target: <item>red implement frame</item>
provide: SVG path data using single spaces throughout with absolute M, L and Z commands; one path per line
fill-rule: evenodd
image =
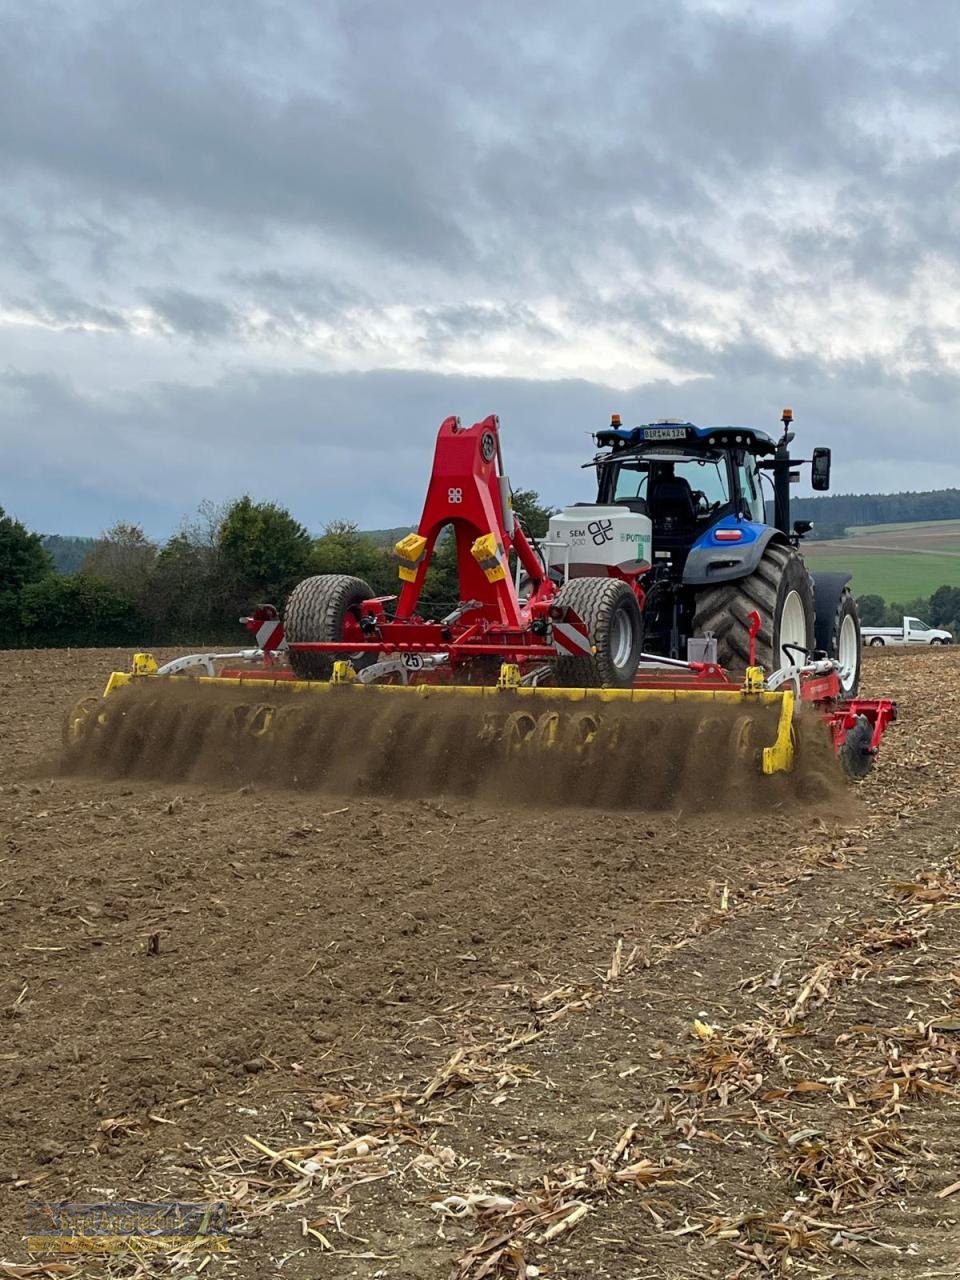
M 867 750 L 876 755 L 886 728 L 897 719 L 897 704 L 889 699 L 844 699 L 839 677 L 835 670 L 825 674 L 811 674 L 800 676 L 800 700 L 814 706 L 824 719 L 830 731 L 835 751 L 840 752 L 850 731 L 855 728 L 862 717 L 871 725 L 871 741 Z M 749 614 L 750 660 L 753 666 L 756 661 L 756 641 L 761 625 L 761 618 L 755 610 Z
M 366 601 L 347 623 L 340 642 L 297 642 L 291 650 L 343 653 L 347 640 L 349 651 L 383 654 L 447 654 L 447 672 L 477 657 L 525 665 L 553 660 L 561 652 L 589 651 L 588 631 L 574 612 L 551 604 L 556 590 L 510 508 L 508 491 L 502 475 L 498 417 L 492 416 L 465 429 L 457 417 L 448 417 L 439 428 L 429 485 L 416 536 L 397 544 L 402 585 L 393 615 L 385 607 L 394 597 Z M 439 534 L 449 525 L 456 544 L 460 605 L 449 618 L 439 622 L 425 620 L 416 612 Z M 533 586 L 530 599 L 520 601 L 507 560 L 512 549 Z

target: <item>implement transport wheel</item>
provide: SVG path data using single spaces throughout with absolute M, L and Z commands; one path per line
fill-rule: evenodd
M 814 645 L 814 605 L 812 580 L 797 550 L 777 543 L 767 545 L 757 569 L 747 577 L 708 588 L 697 594 L 693 628 L 696 637 L 711 633 L 717 638 L 718 664 L 730 670 L 743 672 L 749 664 L 750 648 L 748 615 L 755 610 L 761 618 L 761 628 L 756 641 L 756 663 L 769 673 L 803 658 L 797 649 L 812 650 Z M 783 645 L 798 646 L 790 651 L 784 650 Z
M 365 581 L 348 575 L 318 575 L 303 580 L 296 586 L 288 599 L 284 617 L 284 632 L 288 643 L 345 641 L 343 653 L 289 650 L 290 666 L 299 678 L 307 680 L 329 680 L 335 659 L 349 659 L 356 670 L 376 660 L 377 655 L 369 651 L 351 651 L 349 640 L 362 641 L 365 637 L 360 626 L 360 605 L 373 597 L 373 591 Z
M 592 655 L 558 657 L 555 666 L 557 684 L 567 687 L 627 688 L 631 686 L 643 648 L 643 623 L 638 601 L 629 586 L 620 579 L 584 577 L 569 580 L 556 595 L 554 604 L 574 610 L 586 626 L 594 651 Z

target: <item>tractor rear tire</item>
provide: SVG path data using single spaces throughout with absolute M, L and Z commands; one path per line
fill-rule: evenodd
M 373 591 L 365 581 L 348 575 L 318 575 L 303 580 L 294 589 L 287 601 L 284 617 L 284 632 L 287 643 L 310 642 L 336 642 L 342 638 L 345 620 L 351 612 L 359 619 L 359 605 L 373 597 Z M 290 665 L 297 676 L 305 680 L 330 680 L 335 659 L 349 659 L 357 670 L 376 660 L 377 654 L 363 651 L 351 653 L 347 647 L 343 653 L 289 650 Z
M 594 651 L 591 655 L 558 657 L 555 666 L 557 684 L 565 687 L 604 688 L 629 688 L 639 664 L 643 646 L 643 619 L 636 596 L 623 580 L 612 578 L 583 577 L 568 580 L 553 599 L 556 606 L 572 608 L 586 625 Z
M 850 698 L 856 697 L 859 687 L 862 652 L 862 640 L 858 610 L 851 591 L 848 586 L 841 594 L 832 624 L 827 652 L 830 658 L 840 663 L 840 682 L 843 695 Z
M 812 651 L 814 643 L 814 611 L 813 582 L 797 550 L 777 543 L 767 545 L 756 571 L 744 578 L 720 584 L 699 593 L 696 600 L 693 628 L 695 637 L 711 633 L 717 639 L 717 661 L 722 667 L 735 672 L 745 671 L 750 660 L 749 615 L 754 610 L 760 615 L 761 627 L 756 639 L 756 661 L 768 674 L 801 658 L 794 648 L 789 654 L 782 651 L 782 643 L 791 643 Z

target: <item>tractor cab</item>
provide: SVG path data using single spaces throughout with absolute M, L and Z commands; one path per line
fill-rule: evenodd
M 610 430 L 598 432 L 597 439 L 602 451 L 594 458 L 598 476 L 597 504 L 623 506 L 636 513 L 645 515 L 651 520 L 654 558 L 682 565 L 691 548 L 719 524 L 735 527 L 739 522 L 765 523 L 764 504 L 757 468 L 757 454 L 774 451 L 774 444 L 765 433 L 731 428 L 707 430 L 689 423 L 663 422 L 629 430 L 620 429 L 616 419 Z

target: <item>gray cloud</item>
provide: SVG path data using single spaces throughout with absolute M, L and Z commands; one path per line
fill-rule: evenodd
M 199 498 L 268 488 L 313 525 L 336 514 L 384 525 L 415 516 L 433 429 L 446 412 L 502 413 L 525 483 L 567 497 L 587 434 L 615 406 L 639 419 L 678 413 L 703 420 L 768 421 L 791 399 L 801 422 L 822 423 L 849 488 L 940 484 L 955 447 L 960 157 L 955 0 L 747 4 L 734 0 L 611 1 L 598 10 L 572 0 L 544 9 L 488 0 L 472 7 L 420 0 L 413 7 L 321 0 L 100 3 L 89 0 L 10 0 L 0 18 L 0 312 L 8 374 L 0 390 L 0 433 L 7 474 L 0 501 L 41 526 L 86 531 L 138 514 L 160 534 Z
M 141 522 L 157 537 L 169 532 L 202 498 L 228 499 L 247 492 L 286 503 L 304 523 L 316 531 L 333 518 L 355 519 L 368 528 L 414 523 L 419 515 L 436 429 L 450 412 L 471 423 L 494 411 L 501 415 L 506 463 L 516 487 L 534 487 L 555 503 L 592 497 L 590 472 L 580 470 L 594 450 L 590 435 L 619 410 L 629 422 L 674 415 L 702 422 L 746 423 L 774 430 L 783 403 L 796 407 L 801 440 L 809 447 L 826 441 L 835 449 L 835 488 L 840 492 L 878 489 L 878 459 L 899 478 L 898 487 L 919 487 L 917 477 L 927 473 L 937 485 L 960 484 L 960 457 L 942 458 L 942 422 L 960 412 L 960 376 L 899 382 L 885 377 L 880 367 L 844 368 L 824 385 L 820 370 L 801 362 L 768 368 L 757 351 L 743 351 L 740 361 L 728 360 L 720 381 L 708 377 L 682 386 L 656 382 L 623 392 L 582 380 L 488 379 L 400 372 L 248 374 L 203 387 L 167 383 L 107 400 L 84 395 L 57 377 L 8 374 L 0 380 L 0 430 L 10 442 L 6 463 L 25 478 L 5 505 L 43 530 L 94 533 L 117 518 Z M 903 407 L 904 419 L 890 412 L 891 402 Z
M 215 298 L 201 296 L 188 290 L 175 288 L 166 288 L 144 291 L 146 300 L 163 326 L 175 333 L 199 340 L 207 340 L 235 335 L 243 331 L 242 317 L 234 307 Z

